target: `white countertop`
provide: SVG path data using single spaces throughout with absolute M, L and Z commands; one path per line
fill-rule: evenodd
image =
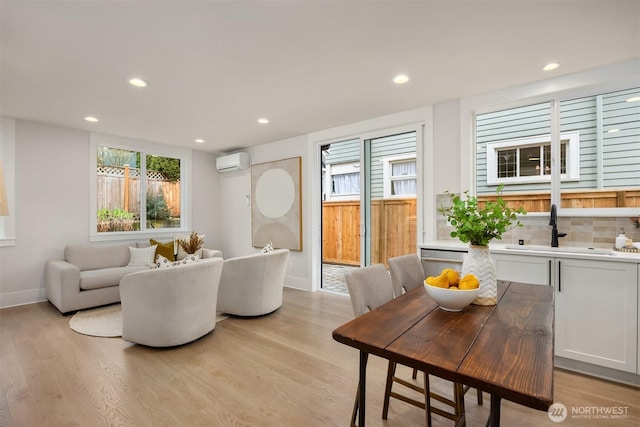
M 489 245 L 491 253 L 529 256 L 552 257 L 559 257 L 582 259 L 595 259 L 607 261 L 622 262 L 640 263 L 640 253 L 624 252 L 614 251 L 613 249 L 599 248 L 594 248 L 594 252 L 590 254 L 588 248 L 579 248 L 563 247 L 555 248 L 532 245 L 525 245 L 520 248 L 513 248 L 519 245 L 500 243 L 492 243 Z M 456 240 L 443 240 L 423 243 L 418 245 L 419 248 L 429 249 L 452 250 L 467 250 L 469 245 Z

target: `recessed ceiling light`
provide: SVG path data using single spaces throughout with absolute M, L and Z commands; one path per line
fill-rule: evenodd
M 635 96 L 637 97 L 633 97 L 626 100 L 626 102 L 636 102 L 640 101 L 640 96 Z
M 617 128 L 615 128 L 613 129 L 608 130 L 608 133 L 613 133 L 618 132 L 621 130 Z
M 399 74 L 393 78 L 393 82 L 396 84 L 403 84 L 408 82 L 409 81 L 409 77 L 408 76 L 403 74 Z
M 260 118 L 256 121 L 260 124 L 268 124 L 269 122 L 270 121 L 266 118 Z
M 199 139 L 195 139 L 195 142 L 201 144 L 205 142 L 205 140 L 203 139 L 197 138 Z
M 557 63 L 549 63 L 543 67 L 543 70 L 546 71 L 550 71 L 555 69 L 560 65 Z
M 84 117 L 84 120 L 88 122 L 96 122 L 100 121 L 95 117 L 91 116 L 88 116 Z
M 133 78 L 129 80 L 129 83 L 134 86 L 142 88 L 142 87 L 146 87 L 148 86 L 148 82 L 138 78 Z

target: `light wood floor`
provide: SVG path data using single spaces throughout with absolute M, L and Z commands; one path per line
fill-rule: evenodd
M 171 349 L 154 349 L 130 344 L 118 338 L 97 338 L 77 334 L 68 327 L 69 317 L 62 317 L 48 302 L 0 310 L 0 426 L 99 426 L 103 425 L 142 426 L 348 426 L 357 380 L 358 352 L 332 340 L 331 331 L 353 317 L 348 297 L 320 292 L 310 293 L 286 289 L 283 308 L 270 315 L 253 319 L 230 318 L 219 323 L 212 333 L 191 344 Z M 640 393 L 637 389 L 558 370 L 555 375 L 555 401 L 563 403 L 571 411 L 571 407 L 627 407 L 627 418 L 586 420 L 569 417 L 559 424 L 550 421 L 546 412 L 532 410 L 507 402 L 502 405 L 502 426 L 637 426 L 640 422 Z M 423 426 L 424 411 L 392 399 L 388 421 L 380 420 L 387 361 L 371 356 L 368 370 L 367 422 L 371 426 Z M 465 398 L 470 427 L 483 426 L 488 413 L 488 394 L 484 406 L 476 406 L 473 390 Z M 449 383 L 433 380 L 436 391 L 450 391 Z M 451 421 L 434 416 L 434 426 L 453 426 Z

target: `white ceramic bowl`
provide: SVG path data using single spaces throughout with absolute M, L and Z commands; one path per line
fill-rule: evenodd
M 424 284 L 426 291 L 431 298 L 438 304 L 441 309 L 448 311 L 460 311 L 473 302 L 480 292 L 479 288 L 471 290 L 453 290 L 432 286 L 425 283 Z

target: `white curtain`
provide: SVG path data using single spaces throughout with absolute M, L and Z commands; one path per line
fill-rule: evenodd
M 341 174 L 333 175 L 333 194 L 337 195 L 346 194 L 359 194 L 360 190 L 359 172 L 354 173 Z
M 392 179 L 392 195 L 417 195 L 416 178 L 412 178 L 410 179 Z M 416 177 L 416 161 L 410 161 L 408 162 L 399 162 L 391 164 L 391 174 L 393 178 L 407 176 Z

